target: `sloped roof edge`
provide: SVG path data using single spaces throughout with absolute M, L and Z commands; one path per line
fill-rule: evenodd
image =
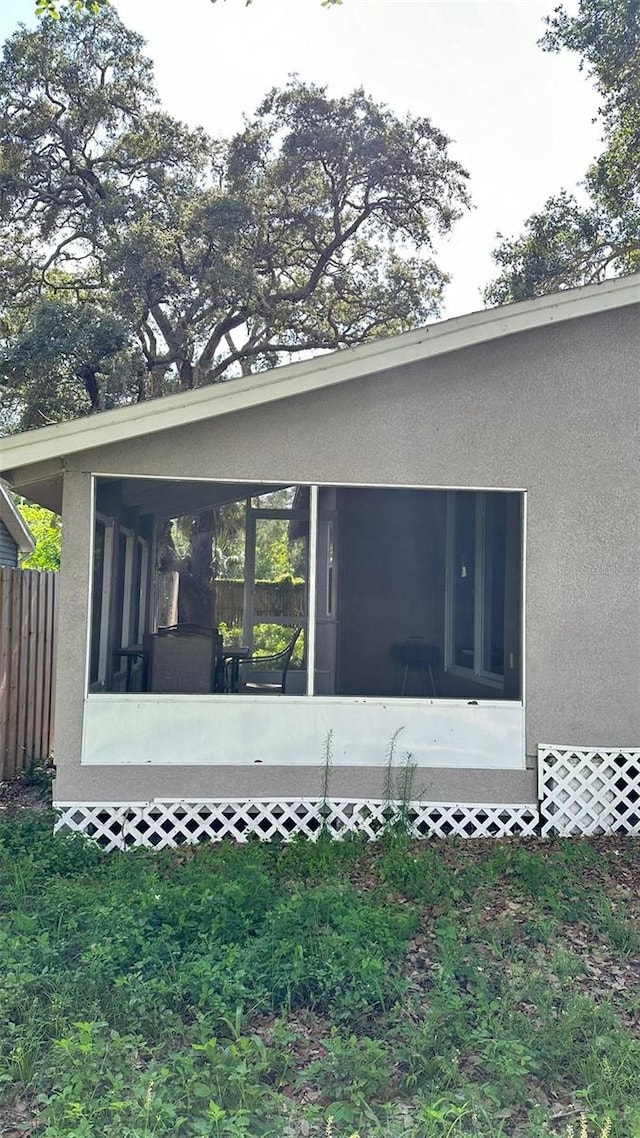
M 0 519 L 4 524 L 22 554 L 29 555 L 35 551 L 36 543 L 29 528 L 4 487 L 0 486 Z
M 322 355 L 303 362 L 284 365 L 272 371 L 201 388 L 0 439 L 0 470 L 4 473 L 55 458 L 216 417 L 325 388 L 529 330 L 640 303 L 640 273 L 509 305 L 480 311 L 442 321 L 383 340 Z

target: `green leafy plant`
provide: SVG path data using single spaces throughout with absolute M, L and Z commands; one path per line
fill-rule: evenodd
M 22 773 L 20 777 L 23 784 L 32 787 L 40 792 L 43 797 L 49 797 L 51 793 L 52 784 L 55 773 L 55 765 L 49 760 L 33 760 Z
M 591 1132 L 589 1126 L 588 1121 L 585 1115 L 582 1115 L 577 1126 L 574 1122 L 568 1123 L 565 1133 L 567 1138 L 588 1138 Z M 612 1127 L 612 1122 L 611 1118 L 606 1118 L 594 1133 L 596 1138 L 610 1138 Z
M 293 895 L 272 910 L 260 939 L 254 942 L 249 959 L 253 974 L 270 992 L 272 1005 L 282 1010 L 304 1005 L 315 1009 L 329 1009 L 338 1020 L 356 1020 L 391 1005 L 405 989 L 402 980 L 390 970 L 389 964 L 399 960 L 416 924 L 416 914 L 410 910 L 396 911 L 386 905 L 361 897 L 350 885 L 318 886 Z
M 378 1040 L 362 1035 L 350 1034 L 346 1036 L 334 1030 L 323 1045 L 324 1056 L 310 1063 L 298 1077 L 298 1085 L 305 1086 L 308 1080 L 317 1084 L 324 1095 L 356 1107 L 366 1106 L 369 1101 L 388 1097 L 393 1084 L 394 1064 L 388 1048 Z
M 199 1135 L 256 1138 L 321 1138 L 331 1113 L 334 1138 L 432 1138 L 541 1138 L 546 1134 L 567 1138 L 542 1098 L 576 1105 L 574 1138 L 580 1138 L 579 1110 L 588 1121 L 588 1138 L 601 1138 L 602 1120 L 611 1119 L 610 1138 L 630 1138 L 638 1132 L 640 1047 L 632 1026 L 636 1008 L 625 980 L 634 974 L 626 940 L 609 935 L 611 920 L 628 921 L 621 882 L 636 880 L 637 845 L 621 843 L 616 858 L 598 841 L 527 848 L 521 843 L 413 842 L 393 834 L 369 845 L 358 839 L 235 844 L 226 842 L 167 850 L 107 854 L 80 835 L 53 835 L 53 815 L 24 812 L 10 819 L 0 816 L 0 1097 L 5 1118 L 32 1113 L 44 1138 L 195 1138 Z
M 256 624 L 253 629 L 253 652 L 257 655 L 272 655 L 284 651 L 292 637 L 292 627 L 273 624 Z M 241 644 L 243 640 L 243 629 L 239 626 L 227 626 L 224 622 L 220 622 L 219 629 L 225 642 L 229 644 Z M 291 657 L 291 664 L 294 668 L 302 666 L 304 661 L 304 630 L 298 639 Z
M 28 502 L 24 499 L 19 499 L 17 504 L 19 511 L 30 530 L 36 543 L 36 547 L 33 553 L 21 563 L 21 568 L 53 571 L 59 570 L 60 565 L 61 543 L 61 520 L 58 515 L 42 507 Z

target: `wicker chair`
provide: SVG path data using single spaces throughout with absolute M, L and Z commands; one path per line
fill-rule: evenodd
M 156 693 L 179 694 L 205 694 L 220 690 L 220 674 L 222 637 L 217 629 L 185 624 L 159 628 L 156 634 L 146 638 L 148 677 L 147 691 Z
M 294 635 L 286 647 L 279 653 L 268 655 L 249 657 L 240 661 L 240 691 L 257 694 L 285 694 L 287 675 L 293 652 L 297 642 L 302 632 L 302 627 L 295 629 Z M 270 672 L 280 672 L 280 679 L 276 682 L 263 682 L 253 678 L 246 682 L 242 680 L 242 673 L 245 668 L 253 672 L 262 670 Z

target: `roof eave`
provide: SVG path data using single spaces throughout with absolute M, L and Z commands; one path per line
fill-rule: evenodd
M 391 338 L 278 367 L 271 371 L 106 412 L 92 417 L 65 422 L 1 440 L 0 470 L 4 473 L 50 459 L 186 425 L 201 418 L 213 418 L 329 387 L 523 332 L 640 303 L 640 273 L 634 275 L 446 320 Z
M 0 518 L 14 541 L 21 554 L 28 557 L 35 551 L 36 543 L 26 523 L 12 501 L 7 491 L 0 485 Z

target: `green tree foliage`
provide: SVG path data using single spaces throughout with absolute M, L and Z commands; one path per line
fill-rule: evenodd
M 39 16 L 49 16 L 56 20 L 60 18 L 61 4 L 54 0 L 36 0 L 35 8 L 36 12 Z M 62 0 L 62 2 L 68 4 L 76 11 L 86 10 L 95 14 L 109 0 Z
M 549 199 L 541 210 L 526 221 L 524 234 L 510 239 L 503 238 L 493 256 L 501 271 L 499 277 L 487 288 L 486 299 L 491 303 L 504 303 L 571 286 L 597 282 L 612 274 L 623 275 L 640 269 L 640 0 L 580 0 L 577 14 L 571 17 L 561 5 L 547 21 L 547 30 L 541 42 L 545 51 L 571 50 L 580 56 L 580 66 L 592 77 L 600 96 L 605 150 L 587 172 L 585 184 L 587 204 L 580 203 L 574 194 L 563 191 Z
M 340 5 L 343 3 L 343 0 L 320 0 L 322 7 L 327 8 Z M 254 0 L 244 0 L 246 7 L 251 6 Z M 212 3 L 216 3 L 218 0 L 211 0 Z M 104 0 L 100 1 L 104 3 Z
M 95 14 L 110 0 L 59 0 L 36 0 L 36 13 L 42 16 L 46 15 L 59 20 L 61 11 L 61 3 L 66 3 L 70 5 L 77 11 L 87 10 Z M 321 5 L 326 8 L 342 4 L 343 0 L 321 0 Z M 245 6 L 250 6 L 254 0 L 245 0 Z M 215 4 L 218 0 L 211 0 Z
M 0 381 L 6 393 L 6 414 L 9 421 L 11 407 L 22 429 L 37 427 L 80 414 L 93 412 L 135 399 L 143 365 L 132 339 L 131 331 L 123 319 L 95 303 L 82 303 L 58 297 L 39 300 L 27 315 L 20 331 L 0 355 Z
M 22 568 L 44 570 L 58 570 L 60 566 L 61 528 L 61 521 L 58 515 L 40 506 L 22 499 L 17 502 L 18 508 L 24 520 L 28 526 L 36 542 L 36 548 L 33 554 L 22 563 Z
M 435 235 L 446 233 L 467 205 L 466 172 L 448 156 L 449 141 L 427 118 L 399 118 L 361 91 L 332 100 L 323 88 L 292 80 L 285 89 L 271 91 L 241 132 L 228 141 L 214 140 L 168 116 L 160 107 L 142 37 L 125 29 L 113 7 L 106 5 L 97 14 L 66 9 L 57 22 L 42 20 L 35 31 L 20 30 L 5 44 L 0 69 L 0 129 L 4 142 L 0 171 L 0 332 L 4 341 L 2 376 L 9 426 L 35 423 L 30 385 L 44 383 L 44 366 L 30 379 L 35 347 L 61 312 L 55 350 L 57 364 L 44 405 L 46 418 L 68 417 L 115 403 L 187 389 L 265 368 L 301 352 L 337 348 L 403 330 L 436 314 L 446 279 L 431 254 Z
M 271 519 L 266 523 L 258 526 L 256 537 L 256 578 L 260 580 L 278 581 L 287 578 L 306 578 L 306 542 L 303 538 L 292 539 L 290 535 L 290 523 L 282 519 Z

